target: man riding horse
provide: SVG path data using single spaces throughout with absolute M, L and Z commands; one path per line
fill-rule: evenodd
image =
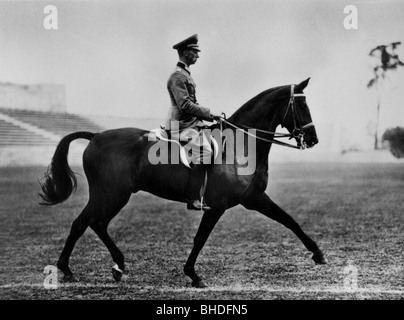
M 206 164 L 210 163 L 210 159 L 212 154 L 212 149 L 209 141 L 202 129 L 207 126 L 201 120 L 212 121 L 220 119 L 220 117 L 210 114 L 210 109 L 202 106 L 197 103 L 195 92 L 195 83 L 191 76 L 189 66 L 196 63 L 199 56 L 198 36 L 196 34 L 172 46 L 178 51 L 179 61 L 175 70 L 168 79 L 167 87 L 171 101 L 171 105 L 166 122 L 166 129 L 171 130 L 171 138 L 175 137 L 179 141 L 185 137 L 189 140 L 187 146 L 190 146 L 196 158 L 188 179 L 187 188 L 187 208 L 193 210 L 202 210 L 206 211 L 212 209 L 202 202 L 204 188 L 202 186 L 205 180 L 205 172 Z
M 154 164 L 150 162 L 149 154 L 158 142 L 149 140 L 150 131 L 137 128 L 123 128 L 94 133 L 86 131 L 78 131 L 67 135 L 59 142 L 41 185 L 42 204 L 55 205 L 68 199 L 77 186 L 77 180 L 67 161 L 70 143 L 77 139 L 85 139 L 90 141 L 83 154 L 83 168 L 88 181 L 89 196 L 87 205 L 73 222 L 68 236 L 56 266 L 63 272 L 65 281 L 71 281 L 74 277 L 69 265 L 69 260 L 76 243 L 89 226 L 94 231 L 107 247 L 115 264 L 111 272 L 116 281 L 121 281 L 125 268 L 125 258 L 108 233 L 108 225 L 128 202 L 132 194 L 142 191 L 170 200 L 192 203 L 189 207 L 205 210 L 193 243 L 192 249 L 184 266 L 184 273 L 191 278 L 193 287 L 203 288 L 207 286 L 195 270 L 196 261 L 210 234 L 225 211 L 239 204 L 250 210 L 255 210 L 285 226 L 295 234 L 312 254 L 312 258 L 317 265 L 326 263 L 324 254 L 313 239 L 305 233 L 297 222 L 271 199 L 267 193 L 269 163 L 268 158 L 273 143 L 298 149 L 311 148 L 319 142 L 303 90 L 309 84 L 309 79 L 296 84 L 279 86 L 265 90 L 245 103 L 227 119 L 222 119 L 234 136 L 238 133 L 253 138 L 256 144 L 256 151 L 248 154 L 255 164 L 255 171 L 247 175 L 238 175 L 238 169 L 245 167 L 242 162 L 235 161 L 221 165 L 214 165 L 209 168 L 209 178 L 205 194 L 206 202 L 212 208 L 209 212 L 197 196 L 190 197 L 197 193 L 204 175 L 197 170 L 204 162 L 202 152 L 194 169 L 190 170 L 187 166 L 178 163 Z M 180 126 L 176 131 L 184 133 L 187 129 L 193 134 L 190 138 L 204 147 L 203 131 L 199 128 L 203 124 L 202 120 L 219 120 L 209 110 L 198 105 L 195 98 L 195 87 L 188 69 L 189 65 L 195 63 L 198 56 L 197 37 L 193 37 L 173 47 L 179 51 L 180 61 L 178 68 L 168 81 L 168 88 L 172 102 L 169 120 L 178 120 Z M 280 141 L 274 138 L 292 138 L 297 141 L 297 146 Z M 237 143 L 228 148 L 226 143 L 226 151 L 237 153 Z M 278 125 L 286 128 L 288 133 L 276 133 Z M 241 143 L 245 148 L 250 143 L 244 138 Z M 250 135 L 249 128 L 253 128 L 256 133 Z M 187 197 L 193 201 L 185 201 Z M 210 147 L 204 149 L 209 151 Z

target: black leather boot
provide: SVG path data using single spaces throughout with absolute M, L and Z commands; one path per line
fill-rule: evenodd
M 199 210 L 208 211 L 212 209 L 205 204 L 201 202 L 202 195 L 201 194 L 202 187 L 204 187 L 206 170 L 203 165 L 195 165 L 191 170 L 188 180 L 186 193 L 187 191 L 187 209 L 192 210 Z

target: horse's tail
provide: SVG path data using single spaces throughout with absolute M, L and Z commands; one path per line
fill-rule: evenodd
M 50 165 L 44 175 L 42 179 L 46 180 L 41 185 L 42 192 L 38 194 L 42 199 L 44 201 L 39 203 L 42 205 L 54 205 L 65 201 L 77 187 L 77 180 L 74 173 L 70 168 L 67 159 L 70 144 L 73 140 L 81 138 L 91 140 L 96 134 L 89 132 L 75 132 L 64 137 L 59 143 L 56 149 Z

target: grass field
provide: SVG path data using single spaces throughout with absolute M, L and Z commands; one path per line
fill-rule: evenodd
M 78 190 L 66 202 L 55 207 L 38 206 L 39 179 L 46 168 L 0 168 L 0 259 L 0 299 L 404 299 L 404 220 L 403 215 L 404 191 L 404 164 L 319 164 L 277 163 L 270 166 L 270 181 L 267 191 L 275 202 L 291 214 L 309 235 L 315 239 L 327 257 L 328 265 L 315 266 L 310 254 L 289 230 L 268 218 L 239 206 L 227 211 L 214 230 L 197 262 L 196 269 L 209 285 L 208 289 L 198 290 L 190 287 L 190 280 L 183 275 L 182 269 L 190 251 L 201 216 L 199 212 L 188 212 L 183 204 L 164 200 L 145 193 L 133 195 L 130 202 L 112 222 L 109 229 L 112 237 L 125 255 L 127 271 L 121 283 L 115 283 L 110 273 L 113 263 L 108 251 L 90 228 L 79 241 L 72 255 L 70 264 L 77 281 L 71 284 L 60 283 L 57 290 L 45 289 L 43 285 L 45 277 L 44 268 L 48 265 L 55 265 L 66 239 L 72 222 L 87 202 L 87 183 L 81 168 L 74 168 L 80 173 Z M 344 273 L 349 262 L 357 271 L 357 290 L 344 287 L 344 278 L 355 273 Z

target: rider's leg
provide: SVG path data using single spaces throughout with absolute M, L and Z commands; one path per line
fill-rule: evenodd
M 195 210 L 210 210 L 211 208 L 206 205 L 203 201 L 206 184 L 206 171 L 207 167 L 211 162 L 212 149 L 209 142 L 202 129 L 197 136 L 193 137 L 192 142 L 192 149 L 195 155 L 195 162 L 189 176 L 187 186 L 187 197 L 188 209 Z
M 202 202 L 203 193 L 205 181 L 206 169 L 203 165 L 194 165 L 190 172 L 187 184 L 187 191 L 186 189 L 187 194 L 186 198 L 187 202 L 187 208 L 191 210 L 208 210 L 212 209 Z

